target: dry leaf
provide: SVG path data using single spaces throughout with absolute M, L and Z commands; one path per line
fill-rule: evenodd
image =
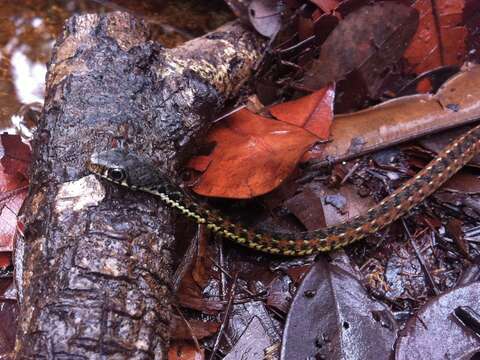
M 465 59 L 467 30 L 463 23 L 463 12 L 465 5 L 464 0 L 442 0 L 433 2 L 429 0 L 416 0 L 413 6 L 418 10 L 420 16 L 420 20 L 418 29 L 411 43 L 405 53 L 405 57 L 414 68 L 416 73 L 421 73 L 441 66 L 450 65 L 461 65 Z
M 333 116 L 333 107 L 335 92 L 334 86 L 330 85 L 307 96 L 302 97 L 298 99 L 273 106 L 269 109 L 271 114 L 277 119 L 300 127 L 313 133 L 321 139 L 328 139 Z
M 267 193 L 275 188 L 288 177 L 304 153 L 318 139 L 310 133 L 300 128 L 278 121 L 267 119 L 243 109 L 230 116 L 224 125 L 218 127 L 211 132 L 208 140 L 218 143 L 211 155 L 211 162 L 207 170 L 193 189 L 197 193 L 202 195 L 232 198 L 249 198 Z

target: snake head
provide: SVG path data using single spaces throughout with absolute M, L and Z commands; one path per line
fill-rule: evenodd
M 157 187 L 169 183 L 168 178 L 162 173 L 151 163 L 139 157 L 124 150 L 118 149 L 114 149 L 106 151 L 92 154 L 87 164 L 87 168 L 92 172 L 110 181 L 133 189 Z

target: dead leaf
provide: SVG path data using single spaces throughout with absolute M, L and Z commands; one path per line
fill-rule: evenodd
M 387 286 L 384 290 L 387 298 L 397 301 L 405 299 L 420 298 L 427 296 L 429 290 L 428 283 L 417 256 L 411 248 L 407 246 L 392 244 L 391 256 L 389 256 L 385 267 L 381 273 Z
M 16 229 L 17 218 L 17 214 L 20 209 L 27 194 L 27 188 L 25 187 L 19 192 L 14 193 L 10 192 L 4 199 L 0 205 L 0 251 L 8 251 L 8 252 L 13 250 L 13 239 Z
M 333 116 L 333 107 L 335 92 L 334 85 L 330 85 L 311 94 L 292 101 L 287 102 L 272 106 L 269 110 L 272 115 L 277 119 L 305 129 L 313 133 L 321 139 L 328 139 Z
M 266 304 L 271 308 L 277 309 L 280 313 L 287 314 L 292 298 L 290 293 L 291 281 L 290 277 L 285 275 L 286 276 L 278 277 L 274 278 L 268 286 L 269 290 Z
M 419 74 L 437 67 L 448 65 L 461 65 L 465 59 L 466 51 L 466 45 L 467 29 L 462 23 L 465 4 L 464 0 L 459 0 L 453 1 L 449 0 L 435 1 L 418 0 L 414 2 L 413 7 L 418 10 L 420 16 L 420 20 L 418 28 L 408 48 L 405 52 L 405 57 L 414 68 L 415 72 Z
M 457 247 L 464 256 L 468 259 L 470 258 L 469 244 L 465 239 L 463 230 L 462 226 L 464 225 L 462 221 L 454 218 L 449 218 L 445 226 L 447 235 L 450 235 L 454 242 Z
M 286 204 L 288 208 L 305 226 L 310 231 L 343 223 L 358 215 L 366 213 L 367 210 L 376 204 L 371 198 L 362 198 L 352 184 L 345 184 L 338 189 L 333 189 L 321 184 L 316 183 L 306 187 L 298 194 L 290 199 Z
M 13 238 L 16 230 L 17 222 L 17 215 L 27 194 L 28 186 L 28 169 L 30 165 L 31 157 L 31 152 L 29 147 L 22 142 L 20 136 L 16 135 L 2 134 L 0 138 L 1 145 L 4 151 L 4 155 L 0 160 L 0 251 L 9 252 L 13 250 Z
M 209 259 L 210 257 L 214 258 L 216 256 L 210 252 L 214 252 L 214 248 L 207 246 L 207 236 L 205 231 L 200 231 L 197 251 L 191 260 L 191 262 L 188 266 L 189 270 L 185 271 L 180 281 L 176 294 L 179 304 L 186 308 L 195 309 L 207 314 L 216 314 L 224 308 L 224 304 L 216 297 L 210 298 L 208 293 L 204 293 L 204 289 L 209 281 L 218 276 Z
M 461 171 L 456 174 L 451 178 L 443 185 L 441 189 L 445 189 L 448 190 L 462 193 L 466 194 L 471 193 L 480 193 L 480 182 L 477 176 L 471 173 L 465 171 Z
M 327 13 L 331 12 L 337 8 L 339 4 L 340 1 L 338 0 L 309 0 L 313 3 L 319 7 L 323 12 Z
M 419 144 L 424 148 L 433 153 L 438 153 L 451 143 L 456 139 L 472 128 L 472 125 L 459 127 L 445 132 L 429 135 L 418 140 L 418 144 Z M 480 154 L 476 154 L 470 162 L 470 165 L 480 167 Z M 474 191 L 472 190 L 465 190 L 468 191 Z
M 395 321 L 389 310 L 382 303 L 370 299 L 364 288 L 352 273 L 346 270 L 346 265 L 341 266 L 328 263 L 325 257 L 321 257 L 313 266 L 298 289 L 290 309 L 284 331 L 281 360 L 318 358 L 339 359 L 351 358 L 356 359 L 388 359 L 391 355 L 396 336 L 397 328 Z
M 242 19 L 243 21 L 248 22 L 249 16 L 248 11 L 248 7 L 249 3 L 243 0 L 225 0 L 225 2 L 230 8 L 235 15 L 237 17 Z
M 272 344 L 261 321 L 257 317 L 253 317 L 237 342 L 232 348 L 231 350 L 224 359 L 227 360 L 250 360 L 263 359 L 265 349 Z
M 323 195 L 322 191 L 318 190 L 316 186 L 310 185 L 312 186 L 307 186 L 299 193 L 287 200 L 285 204 L 288 209 L 296 218 L 300 220 L 307 230 L 313 230 L 325 227 L 326 223 L 322 201 Z
M 217 333 L 220 326 L 219 322 L 205 321 L 193 319 L 185 320 L 179 316 L 173 314 L 172 321 L 170 326 L 171 330 L 171 335 L 172 339 L 177 340 L 191 340 L 193 336 L 200 340 L 206 337 L 212 336 Z M 188 325 L 187 325 L 185 321 L 188 321 Z
M 17 218 L 17 214 L 20 209 L 27 194 L 28 188 L 28 184 L 27 180 L 17 173 L 16 175 L 8 175 L 0 163 L 0 251 L 13 251 L 13 238 L 16 230 Z
M 250 4 L 248 9 L 249 13 L 250 21 L 254 28 L 262 35 L 268 37 L 272 37 L 280 30 L 282 23 L 282 19 L 283 3 L 276 0 L 253 0 Z
M 262 301 L 250 301 L 243 304 L 235 304 L 232 309 L 226 334 L 235 344 L 229 354 L 225 359 L 233 360 L 234 359 L 247 359 L 251 360 L 262 359 L 258 355 L 263 353 L 263 349 L 280 340 L 278 329 L 274 320 Z
M 207 196 L 214 196 L 230 198 L 249 198 L 267 193 L 275 188 L 285 180 L 294 168 L 305 151 L 318 139 L 314 135 L 300 128 L 278 121 L 267 119 L 243 109 L 230 116 L 226 122 L 212 131 L 208 137 L 208 141 L 218 143 L 211 155 L 212 160 L 207 170 L 193 189 L 196 193 Z
M 457 288 L 429 301 L 408 322 L 404 330 L 403 336 L 399 337 L 396 346 L 396 354 L 395 359 L 399 360 L 408 359 L 467 359 L 480 351 L 480 341 L 477 335 L 464 326 L 455 318 L 454 311 L 458 306 L 467 306 L 480 313 L 480 287 L 478 282 L 474 282 L 466 286 Z
M 458 280 L 457 284 L 460 286 L 467 285 L 473 282 L 478 282 L 480 279 L 480 257 L 478 256 L 474 258 L 474 259 L 470 264 L 463 272 Z
M 205 172 L 210 164 L 212 160 L 209 156 L 204 156 L 198 155 L 193 158 L 189 160 L 188 166 L 191 168 L 201 172 Z
M 18 135 L 12 135 L 4 133 L 0 135 L 0 145 L 4 150 L 4 155 L 0 161 L 3 166 L 4 172 L 10 175 L 16 175 L 17 173 L 21 175 L 25 178 L 28 178 L 28 171 L 31 160 L 31 151 L 29 147 L 21 141 L 21 137 Z
M 310 157 L 315 157 L 331 163 L 348 159 L 366 153 L 453 127 L 468 124 L 480 118 L 480 66 L 474 65 L 463 68 L 461 72 L 450 79 L 433 96 L 428 94 L 408 96 L 394 99 L 373 107 L 351 114 L 336 116 L 331 127 L 331 137 L 333 141 L 320 147 L 321 151 L 316 154 L 310 153 Z
M 322 46 L 320 57 L 314 61 L 304 78 L 302 84 L 308 88 L 314 90 L 320 89 L 329 83 L 343 79 L 349 74 L 355 71 L 359 79 L 364 83 L 370 97 L 375 98 L 386 76 L 390 72 L 391 66 L 401 58 L 409 42 L 416 30 L 418 22 L 418 15 L 415 10 L 407 6 L 393 2 L 380 2 L 373 5 L 365 6 L 348 15 L 332 32 Z
M 188 342 L 182 341 L 174 341 L 170 346 L 168 352 L 168 360 L 204 360 L 205 358 L 204 351 L 198 349 L 192 344 Z
M 0 270 L 4 270 L 10 266 L 11 264 L 11 256 L 12 258 L 11 250 L 8 250 L 10 251 L 0 253 Z M 1 290 L 0 292 L 1 294 Z
M 14 350 L 15 339 L 17 324 L 17 319 L 18 307 L 16 302 L 8 301 L 0 301 L 0 321 L 2 325 L 0 327 L 0 358 L 3 359 L 6 354 L 8 354 Z

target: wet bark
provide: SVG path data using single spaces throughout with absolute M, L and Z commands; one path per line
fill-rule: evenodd
M 84 15 L 71 18 L 57 42 L 48 72 L 45 107 L 33 145 L 34 159 L 31 176 L 31 189 L 24 207 L 25 238 L 16 247 L 16 275 L 21 309 L 16 344 L 16 358 L 21 359 L 46 358 L 91 359 L 109 357 L 117 359 L 164 359 L 169 339 L 170 311 L 170 285 L 173 259 L 174 233 L 170 212 L 153 197 L 119 188 L 88 174 L 83 164 L 92 152 L 120 146 L 149 158 L 174 177 L 181 161 L 190 153 L 226 100 L 236 95 L 241 84 L 249 79 L 254 62 L 259 59 L 264 40 L 237 23 L 226 25 L 215 32 L 170 50 L 148 40 L 144 24 L 124 12 L 104 15 Z

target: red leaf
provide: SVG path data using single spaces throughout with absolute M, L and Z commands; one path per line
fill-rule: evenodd
M 30 148 L 21 141 L 21 137 L 18 135 L 12 135 L 4 133 L 0 135 L 0 141 L 5 153 L 0 161 L 3 166 L 4 172 L 10 175 L 14 175 L 18 173 L 22 175 L 26 178 L 28 178 L 28 170 L 31 160 L 31 153 Z
M 248 198 L 264 194 L 276 188 L 292 172 L 303 153 L 318 139 L 310 133 L 294 126 L 259 116 L 247 110 L 243 109 L 230 116 L 226 123 L 212 131 L 208 140 L 218 143 L 211 155 L 211 162 L 207 170 L 201 177 L 194 189 L 197 194 L 230 198 Z
M 431 79 L 425 78 L 421 80 L 417 83 L 416 90 L 419 93 L 428 93 L 432 91 L 432 84 L 430 80 Z
M 188 164 L 188 168 L 189 167 L 198 171 L 202 172 L 206 171 L 212 159 L 208 156 L 201 156 L 199 155 L 189 160 Z
M 168 360 L 201 360 L 205 359 L 203 350 L 199 351 L 195 346 L 187 342 L 181 341 L 177 341 L 172 343 L 169 349 L 168 354 Z
M 14 176 L 6 174 L 2 165 L 0 163 L 0 251 L 11 251 L 13 248 L 13 237 L 15 233 L 17 220 L 17 214 L 27 194 L 27 188 L 28 182 L 22 176 Z
M 21 142 L 20 137 L 16 135 L 1 134 L 0 138 L 5 154 L 0 161 L 0 251 L 11 251 L 13 247 L 13 238 L 16 230 L 17 218 L 17 214 L 27 194 L 27 188 L 28 184 L 27 175 L 30 162 L 31 154 L 29 147 Z
M 309 0 L 316 5 L 326 13 L 328 13 L 336 9 L 339 5 L 339 0 Z
M 0 253 L 0 269 L 4 270 L 9 266 L 11 265 L 11 255 L 10 251 L 5 253 Z
M 271 114 L 277 119 L 303 128 L 313 133 L 322 139 L 328 139 L 330 126 L 333 118 L 333 107 L 335 92 L 333 84 L 326 87 L 315 92 L 310 95 L 291 101 L 276 105 L 270 108 Z
M 463 15 L 463 11 L 465 4 L 464 0 L 444 0 L 432 2 L 431 0 L 417 0 L 413 6 L 417 9 L 420 14 L 420 20 L 418 29 L 405 53 L 405 58 L 414 66 L 416 73 L 422 73 L 426 71 L 440 66 L 449 65 L 458 65 L 462 64 L 465 56 L 466 48 L 465 41 L 467 34 L 466 28 L 461 24 Z

